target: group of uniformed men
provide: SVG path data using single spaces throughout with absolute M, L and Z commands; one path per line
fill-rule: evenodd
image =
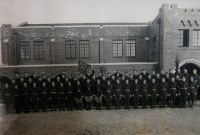
M 168 73 L 161 72 L 156 74 L 155 70 L 148 74 L 144 69 L 139 75 L 135 69 L 130 75 L 126 72 L 122 74 L 118 72 L 112 74 L 108 72 L 106 76 L 100 72 L 96 76 L 93 69 L 91 73 L 90 71 L 86 74 L 79 74 L 77 79 L 72 73 L 69 77 L 64 74 L 53 74 L 48 77 L 44 74 L 40 75 L 34 73 L 30 75 L 26 73 L 20 76 L 18 73 L 11 80 L 4 83 L 5 87 L 3 89 L 3 98 L 8 113 L 13 111 L 17 113 L 23 112 L 27 113 L 30 111 L 35 111 L 60 110 L 64 111 L 67 107 L 68 110 L 79 109 L 85 109 L 90 110 L 92 107 L 100 110 L 102 106 L 110 109 L 114 107 L 118 109 L 123 106 L 127 109 L 133 106 L 136 109 L 140 107 L 145 108 L 149 106 L 152 108 L 159 106 L 163 108 L 167 106 L 185 108 L 186 106 L 193 107 L 196 98 L 200 80 L 196 69 L 194 69 L 192 74 L 188 73 L 187 68 L 182 71 L 178 68 L 175 74 L 171 69 Z

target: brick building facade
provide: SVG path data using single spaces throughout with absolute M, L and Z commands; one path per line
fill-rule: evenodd
M 150 23 L 98 23 L 76 24 L 31 24 L 25 23 L 18 26 L 12 26 L 9 24 L 3 24 L 1 30 L 2 34 L 1 35 L 2 43 L 1 47 L 2 51 L 2 61 L 6 66 L 1 67 L 2 71 L 6 71 L 4 67 L 11 69 L 18 67 L 21 69 L 26 68 L 22 71 L 28 70 L 27 67 L 31 72 L 31 67 L 38 70 L 53 70 L 51 71 L 67 69 L 77 71 L 77 64 L 79 59 L 92 65 L 98 69 L 104 68 L 109 72 L 113 70 L 124 71 L 129 71 L 133 69 L 142 70 L 140 69 L 145 69 L 149 71 L 163 69 L 166 71 L 170 68 L 174 68 L 174 62 L 176 57 L 180 57 L 180 66 L 190 63 L 200 67 L 200 9 L 178 9 L 176 4 L 163 4 L 154 20 Z M 56 67 L 50 69 L 48 67 Z

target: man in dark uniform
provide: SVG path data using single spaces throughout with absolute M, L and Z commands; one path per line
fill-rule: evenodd
M 156 100 L 157 88 L 157 86 L 156 81 L 153 77 L 152 82 L 150 87 L 151 91 L 151 108 L 155 108 L 156 104 Z
M 120 83 L 120 81 L 118 78 L 116 82 L 116 87 L 114 96 L 116 103 L 116 109 L 120 109 L 121 105 L 122 93 L 122 87 Z
M 102 100 L 102 87 L 101 83 L 99 79 L 97 79 L 97 82 L 95 92 L 95 100 L 97 104 L 97 109 L 101 110 Z
M 170 93 L 171 95 L 170 87 L 170 83 L 171 81 L 169 73 L 166 73 L 166 77 L 167 91 L 167 96 L 166 103 L 169 107 L 170 105 L 170 95 L 171 97 Z
M 115 77 L 116 76 L 112 75 L 111 79 L 110 83 L 111 81 L 112 92 L 113 90 L 113 96 L 111 100 L 113 104 L 115 104 L 116 107 L 116 102 L 115 98 L 114 94 L 115 95 L 116 86 L 117 86 Z
M 165 78 L 163 76 L 161 83 L 158 85 L 160 85 L 159 90 L 160 102 L 161 100 L 160 104 L 161 109 L 163 106 L 165 108 L 167 96 L 167 86 Z
M 42 110 L 44 112 L 46 112 L 48 100 L 48 96 L 49 92 L 48 94 L 48 89 L 45 82 L 42 83 L 41 93 L 41 97 L 40 100 L 41 98 Z
M 142 73 L 139 75 L 142 75 L 142 79 L 148 80 L 147 79 L 147 77 L 148 75 L 144 69 L 142 69 Z
M 106 106 L 106 100 L 105 96 L 107 88 L 106 89 L 107 85 L 107 82 L 105 77 L 103 74 L 101 82 L 102 90 L 102 105 L 105 106 Z
M 175 107 L 177 103 L 176 104 L 177 90 L 177 85 L 175 81 L 175 79 L 173 76 L 171 80 L 169 87 L 170 85 L 170 95 L 171 99 L 170 97 L 171 107 L 174 108 Z
M 30 105 L 29 107 L 30 103 L 30 90 L 27 86 L 27 85 L 26 81 L 24 84 L 23 82 L 23 89 L 22 87 L 23 91 L 23 108 L 25 113 L 28 113 L 29 111 L 29 109 Z
M 28 74 L 29 73 L 25 72 L 24 81 L 27 82 L 28 82 L 29 76 L 28 78 Z
M 175 80 L 177 85 L 175 86 L 177 86 L 176 91 L 177 89 L 176 98 L 176 106 L 180 107 L 181 103 L 181 97 L 180 90 L 181 92 L 180 86 L 181 88 L 180 83 L 181 81 L 179 75 L 176 75 L 176 79 Z
M 75 92 L 74 96 L 75 94 L 75 99 L 77 106 L 78 109 L 81 110 L 82 110 L 83 106 L 82 100 L 83 96 L 82 91 L 82 86 L 80 85 L 80 81 L 77 81 L 77 84 L 74 90 L 76 90 L 73 92 Z
M 180 68 L 178 68 L 175 74 L 177 76 L 178 75 L 181 79 L 183 75 L 181 72 Z
M 188 85 L 184 76 L 183 76 L 181 81 L 180 82 L 180 88 L 181 100 L 180 104 L 181 108 L 185 108 L 186 106 L 187 93 L 188 89 Z
M 92 74 L 89 70 L 88 73 L 86 75 L 87 78 L 91 80 L 91 79 L 94 74 L 94 70 L 92 65 Z
M 13 96 L 12 90 L 7 82 L 6 84 L 5 82 L 5 88 L 4 88 L 2 93 L 3 97 L 3 101 L 6 107 L 6 113 L 11 113 L 12 111 L 12 99 L 13 101 L 12 94 Z
M 133 86 L 134 100 L 134 108 L 137 109 L 139 104 L 139 92 L 140 94 L 138 81 L 136 78 L 134 85 Z
M 156 72 L 153 70 L 151 74 L 153 76 L 151 78 L 153 79 L 154 78 L 155 80 L 156 76 Z
M 193 76 L 190 77 L 189 85 L 188 96 L 189 96 L 188 101 L 188 105 L 192 108 L 194 103 L 195 95 L 195 84 Z
M 60 82 L 60 84 L 58 88 L 58 99 L 59 109 L 60 111 L 64 111 L 65 109 L 65 89 L 62 82 Z
M 110 80 L 111 82 L 111 74 L 109 73 L 107 73 L 106 81 Z
M 85 91 L 84 95 L 85 93 L 84 97 L 85 95 L 85 99 L 87 104 L 86 105 L 86 109 L 89 110 L 91 109 L 93 96 L 94 93 L 92 89 L 92 86 L 89 79 L 87 79 L 86 87 Z
M 162 78 L 166 78 L 166 73 L 165 75 L 164 70 L 161 70 L 160 75 L 161 80 Z
M 73 110 L 73 92 L 74 90 L 70 80 L 68 83 L 67 89 L 67 93 L 68 105 L 68 110 L 71 111 Z
M 13 93 L 14 99 L 14 103 L 15 111 L 16 113 L 20 113 L 21 109 L 22 99 L 22 92 L 19 88 L 17 84 L 14 86 L 13 92 L 14 94 Z
M 134 70 L 133 73 L 133 78 L 134 80 L 138 79 L 138 74 L 136 70 Z
M 57 89 L 55 85 L 55 83 L 56 82 L 52 81 L 50 89 L 50 100 L 51 106 L 50 104 L 51 111 L 55 110 L 56 112 L 58 103 L 57 100 Z
M 195 101 L 198 95 L 199 98 L 200 96 L 200 92 L 198 90 L 200 83 L 200 78 L 198 74 L 197 75 L 197 70 L 195 69 L 193 69 L 193 72 L 191 76 L 193 76 L 195 85 Z
M 39 88 L 38 88 L 36 83 L 34 81 L 33 86 L 31 89 L 31 98 L 33 107 L 33 111 L 36 112 L 40 111 L 39 110 Z
M 173 76 L 175 79 L 175 76 L 172 69 L 169 69 L 169 77 L 171 80 Z
M 131 84 L 130 86 L 128 78 L 125 82 L 124 86 L 124 90 L 125 104 L 125 109 L 129 109 L 130 103 L 131 89 Z
M 122 97 L 121 102 L 123 106 L 125 102 L 125 98 L 123 94 L 124 94 L 125 87 L 126 79 L 125 81 L 125 76 L 123 74 L 121 77 L 120 83 L 121 87 Z
M 143 80 L 143 84 L 141 88 L 142 92 L 142 108 L 146 109 L 148 98 L 148 85 L 146 81 L 147 80 Z
M 106 89 L 107 87 L 105 97 L 106 97 L 107 109 L 110 110 L 112 103 L 111 104 L 112 95 L 113 93 L 111 83 L 109 79 L 107 82 L 107 84 Z
M 190 80 L 189 76 L 190 78 L 190 76 L 187 69 L 185 68 L 184 67 L 183 75 L 186 79 L 186 82 L 189 82 Z

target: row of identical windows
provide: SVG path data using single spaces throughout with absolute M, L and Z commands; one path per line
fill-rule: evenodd
M 189 29 L 180 29 L 179 32 L 179 44 L 180 46 L 189 47 Z M 191 42 L 193 42 L 192 46 L 200 46 L 200 30 L 193 30 L 193 41 Z
M 66 58 L 76 58 L 76 40 L 66 40 L 65 45 Z M 79 57 L 82 58 L 88 58 L 90 57 L 89 44 L 89 40 L 80 40 L 79 43 Z
M 113 40 L 113 57 L 123 57 L 123 40 Z M 126 57 L 135 57 L 135 50 L 136 44 L 135 40 L 133 40 L 129 39 L 131 40 L 126 40 Z
M 26 60 L 31 59 L 31 54 L 30 41 L 21 41 L 19 42 L 20 58 L 22 60 Z M 34 59 L 37 60 L 44 59 L 44 45 L 43 41 L 34 41 L 33 44 Z
M 30 41 L 22 41 L 19 43 L 20 53 L 20 59 L 25 60 L 27 60 L 31 58 L 31 54 Z M 42 41 L 34 41 L 33 44 L 33 49 L 34 59 L 36 60 L 40 60 L 44 59 L 44 42 Z M 76 58 L 76 40 L 66 40 L 65 43 L 65 57 L 68 58 Z M 90 56 L 89 44 L 89 40 L 80 40 L 79 43 L 79 57 L 82 58 L 89 58 Z M 113 57 L 123 57 L 123 40 L 113 40 Z M 126 56 L 129 57 L 134 57 L 135 55 L 135 47 L 136 43 L 135 40 L 126 40 Z

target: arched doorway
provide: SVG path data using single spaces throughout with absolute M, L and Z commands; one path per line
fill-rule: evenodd
M 192 63 L 188 63 L 183 65 L 179 68 L 183 71 L 183 70 L 185 67 L 188 71 L 188 73 L 192 74 L 193 70 L 193 69 L 197 69 L 197 73 L 200 74 L 200 67 Z
M 185 61 L 184 61 L 179 64 L 180 70 L 181 68 L 182 72 L 185 67 L 188 71 L 188 73 L 192 74 L 193 70 L 193 69 L 197 69 L 197 74 L 199 74 L 200 76 L 200 61 L 195 59 L 189 59 Z M 197 91 L 197 99 L 200 99 L 200 86 Z
M 192 73 L 193 68 L 194 69 L 197 69 L 197 73 L 200 74 L 200 61 L 195 59 L 190 59 L 186 60 L 180 63 L 179 66 L 181 69 L 185 69 L 184 68 L 188 69 L 188 72 L 191 73 Z

